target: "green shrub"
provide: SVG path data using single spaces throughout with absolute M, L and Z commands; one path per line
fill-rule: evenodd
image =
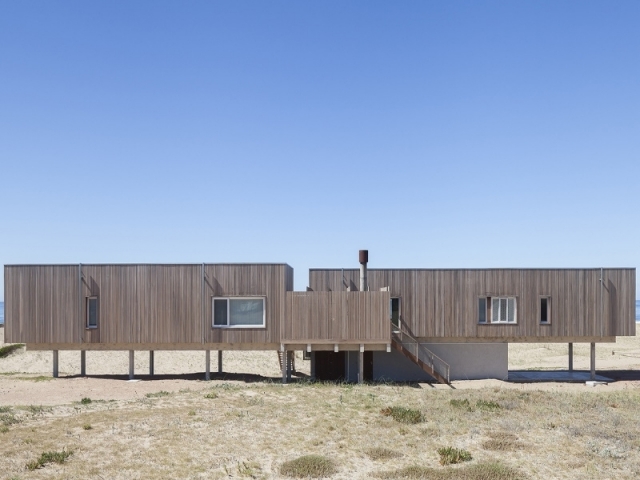
M 83 427 L 84 430 L 91 430 L 92 428 L 93 427 L 89 424 L 84 424 Z
M 59 452 L 54 451 L 50 452 L 43 452 L 37 460 L 28 462 L 26 465 L 27 469 L 32 471 L 43 467 L 50 463 L 56 463 L 61 464 L 65 463 L 68 458 L 73 454 L 72 450 L 63 450 Z
M 308 455 L 283 463 L 280 468 L 280 475 L 296 478 L 322 478 L 334 475 L 337 471 L 336 465 L 331 459 L 317 455 Z
M 443 465 L 455 464 L 460 463 L 466 461 L 470 461 L 472 458 L 471 453 L 467 451 L 462 449 L 458 449 L 453 447 L 444 447 L 437 450 L 437 451 L 440 456 L 440 464 Z
M 424 417 L 422 413 L 418 410 L 409 408 L 401 407 L 387 407 L 382 409 L 380 413 L 386 416 L 390 416 L 398 422 L 408 424 L 413 424 L 420 423 L 424 421 Z
M 484 410 L 497 410 L 501 408 L 501 406 L 496 402 L 492 401 L 478 400 L 476 403 L 476 407 L 477 407 Z
M 24 344 L 10 344 L 12 345 L 7 345 L 3 347 L 0 347 L 0 358 L 4 358 L 8 356 L 15 351 L 25 346 Z
M 91 398 L 85 397 L 81 399 L 80 403 L 84 405 L 87 405 L 92 403 L 92 400 L 90 399 Z
M 158 391 L 160 392 L 151 393 L 147 393 L 145 396 L 148 398 L 156 398 L 168 396 L 170 395 L 170 393 L 166 391 Z
M 210 392 L 206 394 L 205 393 L 204 398 L 209 399 L 214 399 L 218 397 L 218 394 L 215 392 Z

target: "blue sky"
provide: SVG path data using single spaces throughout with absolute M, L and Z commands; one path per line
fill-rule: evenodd
M 640 1 L 434 2 L 255 1 L 201 2 L 41 2 L 0 2 L 0 263 L 221 262 L 287 262 L 296 269 L 296 289 L 305 289 L 308 267 L 357 267 L 357 249 L 369 248 L 371 267 L 639 267 L 640 221 L 638 210 L 640 163 Z

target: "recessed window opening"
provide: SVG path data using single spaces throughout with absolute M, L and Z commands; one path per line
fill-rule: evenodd
M 549 297 L 540 297 L 540 324 L 548 324 L 551 322 L 550 299 Z
M 390 299 L 390 316 L 392 325 L 395 329 L 399 329 L 400 313 L 400 298 L 395 297 Z
M 264 298 L 256 297 L 230 297 L 228 298 L 213 298 L 213 317 L 212 326 L 219 328 L 237 328 L 241 327 L 248 328 L 257 328 L 265 326 L 265 317 Z
M 98 297 L 86 297 L 86 324 L 87 328 L 97 328 L 98 324 Z
M 480 297 L 478 300 L 478 323 L 486 323 L 487 321 L 487 298 L 485 297 Z

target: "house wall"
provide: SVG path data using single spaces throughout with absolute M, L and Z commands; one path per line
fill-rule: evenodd
M 286 292 L 287 311 L 283 333 L 282 343 L 312 344 L 320 342 L 331 343 L 390 343 L 389 305 L 390 297 L 388 292 Z
M 600 282 L 601 269 L 498 269 L 476 270 L 402 270 L 368 269 L 368 284 L 372 291 L 388 287 L 392 297 L 401 297 L 401 316 L 415 336 L 425 341 L 454 341 L 466 338 L 493 340 L 526 341 L 530 340 L 551 341 L 569 341 L 574 338 L 610 338 L 620 335 L 635 335 L 635 269 L 602 269 L 604 282 Z M 478 324 L 478 300 L 479 296 L 516 296 L 518 313 L 516 325 Z M 357 289 L 359 282 L 359 269 L 312 269 L 309 274 L 309 287 L 315 291 L 343 291 L 348 288 Z M 539 321 L 539 301 L 541 296 L 551 296 L 551 325 L 541 325 Z
M 278 345 L 285 312 L 285 291 L 293 288 L 293 268 L 283 264 L 270 264 L 192 265 L 18 265 L 5 267 L 5 305 L 6 341 L 27 343 L 31 346 L 45 345 L 60 348 L 133 348 L 137 346 L 164 348 L 205 348 L 206 344 L 252 345 L 258 348 Z M 265 297 L 266 328 L 242 328 L 226 329 L 212 328 L 212 296 L 254 296 Z M 99 305 L 98 329 L 85 329 L 86 313 L 86 298 L 90 296 L 97 296 Z
M 491 343 L 465 343 L 451 344 L 447 343 L 425 344 L 423 345 L 450 365 L 450 380 L 464 380 L 493 378 L 502 380 L 508 378 L 508 343 Z M 431 377 L 419 367 L 396 350 L 389 352 L 373 352 L 374 379 L 379 381 L 384 380 L 407 381 L 434 381 Z

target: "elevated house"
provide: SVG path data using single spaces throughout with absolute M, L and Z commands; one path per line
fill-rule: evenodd
M 367 269 L 368 252 L 360 251 L 360 269 L 312 269 L 309 273 L 309 286 L 305 292 L 293 292 L 293 268 L 284 264 L 94 265 L 5 265 L 5 342 L 25 343 L 30 350 L 52 350 L 56 377 L 58 350 L 80 350 L 81 373 L 86 374 L 86 350 L 129 350 L 131 377 L 135 351 L 149 351 L 151 375 L 155 350 L 204 350 L 207 379 L 210 375 L 210 351 L 218 351 L 218 369 L 222 367 L 223 350 L 277 350 L 284 382 L 290 373 L 293 351 L 303 351 L 311 360 L 312 375 L 319 379 L 374 380 L 418 380 L 448 382 L 453 379 L 504 378 L 508 376 L 508 342 L 564 342 L 569 344 L 569 366 L 572 370 L 572 343 L 591 343 L 591 371 L 595 376 L 595 343 L 614 342 L 617 336 L 635 335 L 635 269 Z

